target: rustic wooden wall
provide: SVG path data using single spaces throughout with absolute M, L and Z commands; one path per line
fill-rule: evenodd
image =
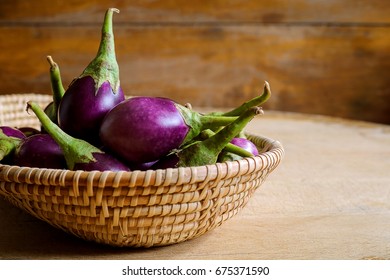
M 127 95 L 139 95 L 168 96 L 182 103 L 189 102 L 196 106 L 232 107 L 260 93 L 265 79 L 271 84 L 273 96 L 263 108 L 270 109 L 329 115 L 386 123 L 390 123 L 390 2 L 385 0 L 319 0 L 315 1 L 303 0 L 290 1 L 286 0 L 198 1 L 175 0 L 161 1 L 74 1 L 39 0 L 39 6 L 36 1 L 2 0 L 0 4 L 0 94 L 24 92 L 50 93 L 46 56 L 51 55 L 60 66 L 65 86 L 80 73 L 96 53 L 99 42 L 101 22 L 106 8 L 113 7 L 120 9 L 120 14 L 114 14 L 114 26 L 117 56 L 121 71 L 121 84 Z

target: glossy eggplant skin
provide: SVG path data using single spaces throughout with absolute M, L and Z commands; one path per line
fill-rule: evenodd
M 113 13 L 117 13 L 120 11 L 115 8 L 108 8 L 105 14 L 101 32 L 101 38 L 99 48 L 97 54 L 79 76 L 73 80 L 62 97 L 58 110 L 58 123 L 61 129 L 68 134 L 78 139 L 82 139 L 99 147 L 99 128 L 103 119 L 108 111 L 125 99 L 123 92 L 120 86 L 119 73 L 119 67 L 116 59 L 115 50 L 115 45 L 113 29 Z
M 145 171 L 151 169 L 152 166 L 157 162 L 159 161 L 154 161 L 150 162 L 140 163 L 135 163 L 129 164 L 130 169 L 132 170 L 136 170 Z
M 11 137 L 15 137 L 21 139 L 25 138 L 26 136 L 23 132 L 16 128 L 15 128 L 8 126 L 0 126 L 0 131 L 3 133 L 7 136 Z
M 106 153 L 84 140 L 73 137 L 66 133 L 47 116 L 37 103 L 30 101 L 27 104 L 27 110 L 31 109 L 40 121 L 42 126 L 48 134 L 63 152 L 63 156 L 66 164 L 66 168 L 72 170 L 79 170 L 90 171 L 94 170 L 101 171 L 130 171 L 129 167 L 124 164 L 109 154 Z
M 182 143 L 188 133 L 189 129 L 182 116 L 172 100 L 166 98 L 152 97 L 132 97 L 119 104 L 109 112 L 102 123 L 100 130 L 100 138 L 104 146 L 116 155 L 129 163 L 142 163 L 155 161 L 166 155 L 170 151 L 179 147 Z
M 230 143 L 243 149 L 255 156 L 259 155 L 258 149 L 257 148 L 255 144 L 249 140 L 245 138 L 244 138 L 237 137 L 232 139 Z M 220 154 L 217 161 L 221 162 L 237 160 L 242 159 L 242 157 L 233 153 L 226 151 L 228 150 L 223 150 Z
M 99 143 L 99 130 L 101 123 L 107 112 L 125 99 L 122 89 L 119 87 L 118 92 L 114 93 L 109 81 L 104 82 L 95 93 L 95 81 L 90 75 L 74 80 L 67 90 L 62 99 L 58 111 L 58 123 L 61 129 L 73 137 L 85 140 L 93 144 L 98 145 Z
M 85 163 L 77 163 L 75 164 L 73 169 L 75 170 L 92 171 L 115 171 L 113 172 L 122 171 L 130 171 L 130 168 L 124 164 L 117 160 L 117 159 L 106 153 L 93 153 L 93 157 L 94 157 L 96 161 L 92 161 Z
M 36 134 L 23 139 L 20 145 L 16 150 L 14 155 L 12 159 L 12 163 L 19 166 L 43 168 L 64 169 L 66 168 L 66 164 L 65 160 L 64 155 L 60 147 L 53 139 L 50 135 L 46 134 Z
M 255 144 L 249 140 L 245 138 L 244 138 L 237 137 L 232 139 L 231 143 L 248 151 L 254 155 L 255 156 L 259 155 L 258 149 L 257 148 Z

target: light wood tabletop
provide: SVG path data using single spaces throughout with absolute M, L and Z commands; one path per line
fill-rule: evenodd
M 115 248 L 84 241 L 61 231 L 33 217 L 0 198 L 0 259 L 167 259 L 317 259 L 390 259 L 390 126 L 321 116 L 266 111 L 264 116 L 257 117 L 247 126 L 247 131 L 269 137 L 281 142 L 285 150 L 285 157 L 277 169 L 272 173 L 249 201 L 244 209 L 219 227 L 195 239 L 174 245 L 146 249 L 126 248 Z

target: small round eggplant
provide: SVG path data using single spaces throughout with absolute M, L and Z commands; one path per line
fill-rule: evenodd
M 58 144 L 56 143 L 50 135 L 46 134 L 37 134 L 24 138 L 16 149 L 11 162 L 15 165 L 28 167 L 49 168 L 58 169 L 62 169 L 66 168 L 66 164 L 64 156 L 62 151 Z
M 231 142 L 232 144 L 242 148 L 248 151 L 255 156 L 260 154 L 259 153 L 258 150 L 255 144 L 249 140 L 245 138 L 241 138 L 235 137 L 237 138 L 233 138 Z
M 106 12 L 102 29 L 101 41 L 97 55 L 84 70 L 78 78 L 74 79 L 65 92 L 58 109 L 58 123 L 62 130 L 74 137 L 85 140 L 96 145 L 99 145 L 99 129 L 101 122 L 108 111 L 125 99 L 123 92 L 120 86 L 119 75 L 119 68 L 116 60 L 114 38 L 112 24 L 112 20 L 113 12 L 120 12 L 114 8 L 110 8 Z
M 53 123 L 40 107 L 35 102 L 27 102 L 27 108 L 32 110 L 40 121 L 45 130 L 58 144 L 62 149 L 68 169 L 73 170 L 78 170 L 91 171 L 95 170 L 100 171 L 129 171 L 130 169 L 124 164 L 109 154 L 102 151 L 86 141 L 72 137 L 59 128 L 55 123 Z
M 259 155 L 258 149 L 257 148 L 255 144 L 249 140 L 245 138 L 236 137 L 235 139 L 234 137 L 230 143 L 245 150 L 250 153 L 250 156 L 255 156 Z M 242 155 L 238 154 L 233 151 L 229 151 L 228 149 L 224 149 L 220 154 L 218 158 L 219 163 L 220 162 L 229 161 L 242 159 L 243 157 Z
M 96 93 L 94 92 L 95 83 L 92 77 L 88 76 L 79 79 L 73 83 L 64 96 L 60 105 L 59 114 L 59 124 L 62 130 L 74 137 L 82 139 L 94 144 L 99 144 L 99 130 L 101 122 L 109 110 L 125 99 L 121 88 L 115 95 L 113 92 L 110 83 L 106 82 L 101 85 Z
M 122 158 L 129 163 L 142 163 L 155 161 L 168 154 L 170 151 L 178 148 L 196 136 L 203 130 L 210 127 L 225 125 L 230 123 L 238 117 L 204 116 L 198 113 L 176 103 L 172 99 L 157 97 L 132 97 L 122 102 L 113 108 L 105 117 L 100 128 L 100 138 L 104 146 L 117 156 Z

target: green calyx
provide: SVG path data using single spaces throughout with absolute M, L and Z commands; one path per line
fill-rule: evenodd
M 99 149 L 85 141 L 80 139 L 77 139 L 69 135 L 62 130 L 54 123 L 50 119 L 44 112 L 36 103 L 29 101 L 27 104 L 27 110 L 31 109 L 37 117 L 41 123 L 46 132 L 56 141 L 63 151 L 67 166 L 70 170 L 74 170 L 75 164 L 80 163 L 87 163 L 97 160 L 93 157 L 93 153 L 104 153 Z
M 176 104 L 176 108 L 178 109 L 182 116 L 187 126 L 190 128 L 183 142 L 183 146 L 188 143 L 197 136 L 203 131 L 207 129 L 215 129 L 221 126 L 224 126 L 230 124 L 238 118 L 237 116 L 229 116 L 207 115 L 203 115 L 185 106 L 179 105 L 181 104 Z
M 262 114 L 263 112 L 261 108 L 257 107 L 253 107 L 248 109 L 235 120 L 221 129 L 221 130 L 214 134 L 211 134 L 207 139 L 199 141 L 194 141 L 175 153 L 179 157 L 179 161 L 176 167 L 193 166 L 198 166 L 211 164 L 215 164 L 218 160 L 218 156 L 221 152 L 230 142 L 233 138 L 243 130 L 247 123 L 251 121 L 255 115 Z
M 11 137 L 4 134 L 0 128 L 0 162 L 8 156 L 11 155 L 20 144 L 21 143 L 21 139 L 15 137 Z
M 246 150 L 240 147 L 230 143 L 227 143 L 223 150 L 229 153 L 236 155 L 237 157 L 236 159 L 245 157 L 249 157 L 253 156 L 253 154 Z M 209 138 L 216 134 L 216 133 L 211 130 L 207 129 L 207 130 L 201 132 L 200 137 L 204 140 Z
M 79 78 L 90 76 L 94 79 L 95 83 L 95 94 L 104 82 L 108 81 L 112 88 L 114 93 L 118 92 L 120 84 L 119 75 L 119 67 L 116 59 L 115 48 L 112 19 L 114 12 L 119 13 L 119 10 L 115 8 L 109 8 L 106 12 L 102 28 L 100 45 L 96 56 L 85 69 Z

